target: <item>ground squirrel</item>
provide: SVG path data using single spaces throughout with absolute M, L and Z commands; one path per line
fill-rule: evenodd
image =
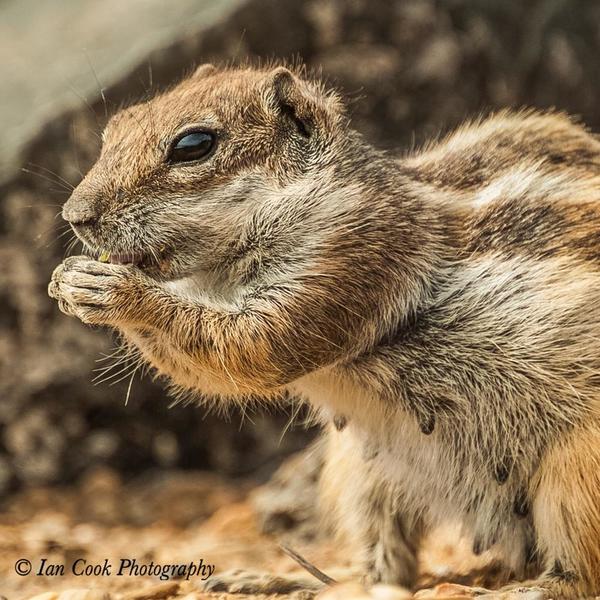
M 539 588 L 554 599 L 600 594 L 600 142 L 563 114 L 507 111 L 466 124 L 442 139 L 399 158 L 371 147 L 351 128 L 339 96 L 300 72 L 283 67 L 218 69 L 204 64 L 190 77 L 163 95 L 115 114 L 105 129 L 101 156 L 64 206 L 63 214 L 93 256 L 68 257 L 55 271 L 48 291 L 64 311 L 88 323 L 116 327 L 130 346 L 175 387 L 242 403 L 257 396 L 276 401 L 285 390 L 306 399 L 328 426 L 328 460 L 324 468 L 322 498 L 339 525 L 363 545 L 369 574 L 375 580 L 413 585 L 420 537 L 443 519 L 459 519 L 473 538 L 476 553 L 492 547 L 506 560 L 521 588 Z

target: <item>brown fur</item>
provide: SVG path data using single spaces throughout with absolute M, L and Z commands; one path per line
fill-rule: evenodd
M 306 398 L 325 421 L 336 421 L 328 434 L 330 451 L 322 482 L 322 500 L 337 522 L 362 547 L 371 578 L 411 585 L 416 575 L 418 540 L 444 518 L 461 520 L 478 553 L 492 547 L 519 578 L 537 568 L 538 577 L 527 585 L 543 588 L 552 597 L 571 598 L 600 593 L 600 398 L 600 254 L 600 143 L 583 128 L 559 113 L 507 112 L 468 124 L 420 152 L 398 159 L 371 148 L 350 128 L 339 98 L 316 83 L 282 68 L 218 70 L 204 65 L 194 76 L 157 98 L 119 113 L 107 127 L 102 155 L 64 207 L 64 215 L 91 250 L 142 255 L 139 265 L 104 264 L 83 256 L 68 259 L 55 270 L 49 291 L 64 311 L 87 322 L 115 327 L 125 336 L 130 347 L 178 389 L 210 394 L 242 403 L 257 395 L 274 400 L 285 390 Z M 176 133 L 192 123 L 218 132 L 216 152 L 205 162 L 172 166 L 165 162 L 165 152 Z

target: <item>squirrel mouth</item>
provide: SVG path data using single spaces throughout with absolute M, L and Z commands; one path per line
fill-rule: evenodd
M 97 252 L 96 258 L 99 262 L 126 265 L 132 265 L 144 271 L 150 271 L 167 272 L 170 261 L 165 252 L 166 248 L 163 248 L 159 253 L 148 254 L 136 252 L 126 252 L 120 253 L 110 252 L 103 249 Z

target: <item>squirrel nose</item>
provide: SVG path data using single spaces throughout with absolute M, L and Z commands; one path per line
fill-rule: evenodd
M 76 190 L 75 190 L 71 196 L 63 206 L 62 213 L 62 217 L 72 225 L 77 226 L 91 226 L 97 223 L 99 218 L 99 214 L 94 202 L 91 202 Z

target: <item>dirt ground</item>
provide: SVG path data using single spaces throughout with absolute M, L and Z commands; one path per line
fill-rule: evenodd
M 106 558 L 111 565 L 117 565 L 122 558 L 136 559 L 140 564 L 167 564 L 196 562 L 201 559 L 221 570 L 231 565 L 254 567 L 274 562 L 277 557 L 276 546 L 259 535 L 252 510 L 247 500 L 246 485 L 231 486 L 209 474 L 172 474 L 126 485 L 114 471 L 103 469 L 90 474 L 78 487 L 56 489 L 38 487 L 13 498 L 2 515 L 0 527 L 0 543 L 2 594 L 11 600 L 30 597 L 38 593 L 52 591 L 57 592 L 74 588 L 91 588 L 115 594 L 126 594 L 160 582 L 158 577 L 115 576 L 76 576 L 69 572 L 74 561 L 85 558 L 89 564 L 103 564 Z M 46 564 L 65 565 L 65 576 L 35 576 L 43 558 L 48 559 Z M 179 582 L 165 586 L 171 596 L 192 590 L 200 577 L 188 582 Z M 25 558 L 32 563 L 32 574 L 20 577 L 16 572 L 16 562 Z
M 253 500 L 257 492 L 250 482 L 226 482 L 211 474 L 192 472 L 169 473 L 127 483 L 113 471 L 102 469 L 89 474 L 79 485 L 70 487 L 30 489 L 14 497 L 5 505 L 0 518 L 0 594 L 9 600 L 27 599 L 42 593 L 45 600 L 74 600 L 155 600 L 190 596 L 188 600 L 210 598 L 228 598 L 227 593 L 204 594 L 201 575 L 163 582 L 156 576 L 137 576 L 126 568 L 120 577 L 116 572 L 122 559 L 135 559 L 138 566 L 199 563 L 215 566 L 214 576 L 233 568 L 281 574 L 307 574 L 280 549 L 278 537 L 261 533 L 259 516 Z M 456 545 L 449 532 L 431 540 L 423 556 L 424 573 L 420 585 L 427 586 L 446 578 L 465 579 L 460 575 L 479 569 L 487 560 L 471 558 L 466 542 Z M 351 557 L 343 555 L 343 550 L 325 535 L 309 544 L 293 540 L 296 550 L 323 571 L 335 577 L 347 570 Z M 76 572 L 88 565 L 112 565 L 111 575 L 75 575 L 69 571 L 77 559 Z M 361 597 L 362 587 L 344 590 L 341 598 Z M 19 575 L 16 570 L 28 567 L 24 560 L 31 562 L 31 574 Z M 398 587 L 388 599 L 409 597 Z M 56 574 L 53 565 L 65 565 L 65 575 Z

